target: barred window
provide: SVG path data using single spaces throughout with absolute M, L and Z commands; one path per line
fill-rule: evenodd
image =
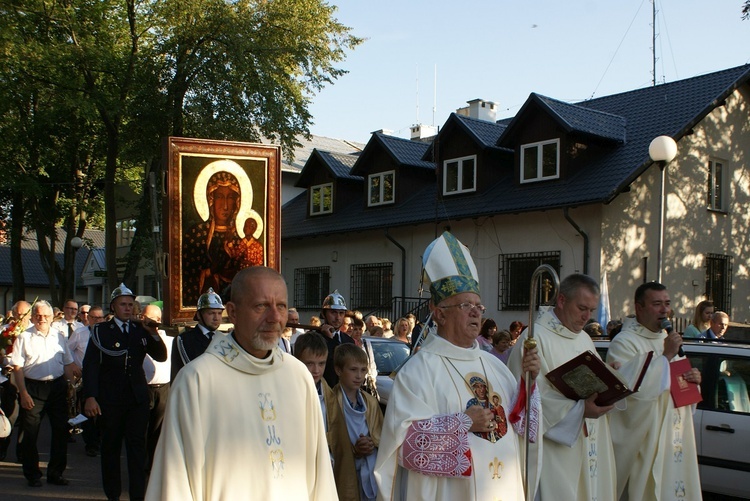
M 351 266 L 351 303 L 350 308 L 355 309 L 376 309 L 390 304 L 392 300 L 393 263 L 378 263 L 374 264 L 356 264 Z
M 706 285 L 706 290 L 705 294 L 708 299 L 713 301 L 716 311 L 720 310 L 725 312 L 731 316 L 732 265 L 732 257 L 727 255 L 722 255 L 708 253 L 705 259 L 706 275 L 705 279 Z
M 330 272 L 330 266 L 322 267 L 300 268 L 295 269 L 294 282 L 294 306 L 298 308 L 320 308 L 325 297 L 329 292 Z
M 550 252 L 542 252 L 499 255 L 499 269 L 498 273 L 499 281 L 499 291 L 498 306 L 499 310 L 528 310 L 530 297 L 531 278 L 537 267 L 543 264 L 548 264 L 560 275 L 560 258 L 561 254 L 558 250 Z M 540 305 L 547 302 L 547 294 L 553 293 L 545 291 L 544 283 L 539 289 L 539 297 L 536 304 Z

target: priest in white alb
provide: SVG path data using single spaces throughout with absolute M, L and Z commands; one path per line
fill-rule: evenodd
M 627 409 L 610 414 L 610 423 L 617 467 L 617 487 L 619 499 L 634 501 L 646 500 L 663 501 L 676 499 L 690 501 L 702 499 L 692 415 L 695 409 L 694 405 L 675 407 L 670 391 L 671 383 L 669 362 L 682 357 L 679 353 L 682 338 L 676 331 L 667 332 L 662 329 L 662 323 L 667 317 L 671 308 L 670 296 L 665 286 L 655 281 L 639 285 L 635 293 L 636 319 L 626 319 L 621 332 L 613 340 L 608 351 L 607 360 L 625 363 L 639 354 L 654 351 L 654 357 L 649 365 L 639 391 L 625 398 Z M 697 384 L 701 383 L 701 373 L 696 367 L 682 375 L 686 381 Z
M 337 498 L 319 399 L 310 373 L 302 363 L 279 349 L 278 340 L 287 321 L 287 289 L 282 276 L 274 270 L 264 267 L 252 267 L 239 271 L 232 283 L 231 301 L 225 306 L 234 330 L 226 336 L 214 336 L 206 352 L 181 369 L 173 383 L 163 427 L 153 463 L 146 499 L 154 501 L 221 500 L 259 499 L 270 500 L 310 500 L 329 501 Z
M 437 325 L 437 333 L 427 337 L 420 350 L 405 363 L 396 375 L 383 426 L 375 473 L 378 484 L 378 498 L 383 500 L 520 501 L 524 499 L 524 488 L 522 451 L 524 447 L 523 428 L 526 409 L 525 384 L 517 382 L 505 365 L 491 354 L 480 349 L 476 341 L 485 309 L 481 302 L 476 268 L 467 249 L 452 234 L 445 232 L 426 249 L 424 256 L 425 271 L 430 281 L 432 319 Z M 531 442 L 534 442 L 542 412 L 536 385 L 532 384 L 528 419 Z M 524 357 L 524 368 L 533 380 L 539 370 L 539 358 L 533 348 Z M 537 462 L 530 459 L 529 486 L 535 490 Z M 536 459 L 536 447 L 530 449 Z
M 598 406 L 594 401 L 596 395 L 584 400 L 571 400 L 558 391 L 544 376 L 538 379 L 544 413 L 542 470 L 540 484 L 540 497 L 542 501 L 556 500 L 577 501 L 612 501 L 616 500 L 615 458 L 606 414 L 612 410 L 612 406 Z M 561 282 L 554 308 L 541 314 L 534 322 L 534 335 L 541 360 L 541 377 L 587 350 L 596 353 L 593 342 L 583 328 L 597 307 L 600 292 L 597 282 L 586 274 L 571 274 Z M 522 370 L 521 351 L 514 348 L 508 363 L 509 369 L 518 376 Z M 528 330 L 519 337 L 520 342 L 526 339 Z

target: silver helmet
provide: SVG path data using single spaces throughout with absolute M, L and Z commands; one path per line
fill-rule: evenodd
M 324 299 L 322 307 L 323 309 L 346 310 L 347 308 L 343 297 L 336 289 Z
M 220 296 L 214 292 L 213 288 L 210 287 L 208 291 L 200 296 L 197 303 L 197 310 L 208 309 L 224 309 L 224 305 Z
M 136 296 L 123 282 L 119 286 L 112 291 L 110 302 L 114 301 L 117 297 L 124 296 L 130 296 L 135 300 Z

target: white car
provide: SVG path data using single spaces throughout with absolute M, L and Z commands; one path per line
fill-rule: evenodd
M 702 342 L 686 340 L 682 347 L 692 365 L 702 372 L 701 394 L 704 400 L 698 404 L 694 417 L 694 425 L 702 489 L 706 492 L 750 500 L 750 398 L 747 390 L 750 385 L 750 344 L 738 344 L 727 342 Z M 609 340 L 594 340 L 595 344 L 602 358 L 606 358 Z
M 375 337 L 367 337 L 366 339 L 371 343 L 378 372 L 377 381 L 377 388 L 383 410 L 387 404 L 393 384 L 393 380 L 390 376 L 392 372 L 402 364 L 410 354 L 410 349 L 409 345 L 394 339 Z

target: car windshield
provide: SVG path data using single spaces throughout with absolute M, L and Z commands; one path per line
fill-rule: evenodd
M 400 365 L 409 355 L 409 346 L 404 343 L 398 342 L 373 342 L 372 345 L 379 375 L 388 375 Z

